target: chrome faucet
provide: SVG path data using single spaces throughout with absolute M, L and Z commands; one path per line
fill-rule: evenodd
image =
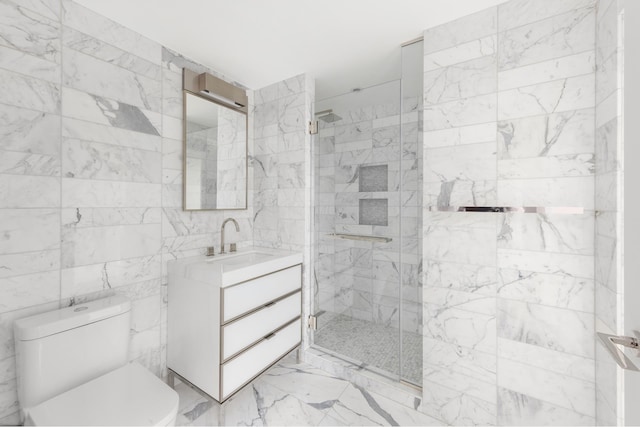
M 225 226 L 230 220 L 235 225 L 236 231 L 237 232 L 239 232 L 239 226 L 236 220 L 232 218 L 228 218 L 223 221 L 221 228 L 221 247 L 220 254 L 224 254 L 225 252 Z M 235 244 L 231 244 L 230 252 L 235 252 Z

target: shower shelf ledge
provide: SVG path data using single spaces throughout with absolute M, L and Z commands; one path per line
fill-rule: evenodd
M 376 242 L 380 242 L 387 243 L 392 241 L 392 238 L 379 236 L 363 235 L 348 234 L 340 233 L 331 233 L 327 235 L 329 236 L 342 239 L 351 240 L 365 241 Z
M 497 206 L 430 206 L 428 210 L 432 212 L 464 212 L 487 213 L 525 213 L 548 214 L 584 214 L 584 207 L 551 207 L 525 206 L 519 207 Z

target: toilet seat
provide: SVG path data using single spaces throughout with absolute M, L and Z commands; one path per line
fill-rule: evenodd
M 142 366 L 134 362 L 117 369 L 39 404 L 27 410 L 28 418 L 34 425 L 141 425 L 164 426 L 173 424 L 177 415 L 179 399 L 176 392 Z

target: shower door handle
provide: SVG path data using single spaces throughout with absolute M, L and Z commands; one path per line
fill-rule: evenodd
M 619 336 L 607 334 L 600 332 L 596 333 L 607 351 L 610 353 L 614 360 L 621 368 L 634 371 L 640 371 L 634 364 L 616 345 L 620 345 L 638 350 L 638 356 L 640 356 L 640 332 L 636 331 L 633 331 L 636 337 L 623 336 Z

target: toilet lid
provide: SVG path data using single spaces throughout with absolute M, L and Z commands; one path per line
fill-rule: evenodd
M 177 414 L 179 398 L 176 392 L 146 369 L 134 362 L 124 366 L 28 409 L 29 416 L 35 425 L 141 425 L 166 426 Z

